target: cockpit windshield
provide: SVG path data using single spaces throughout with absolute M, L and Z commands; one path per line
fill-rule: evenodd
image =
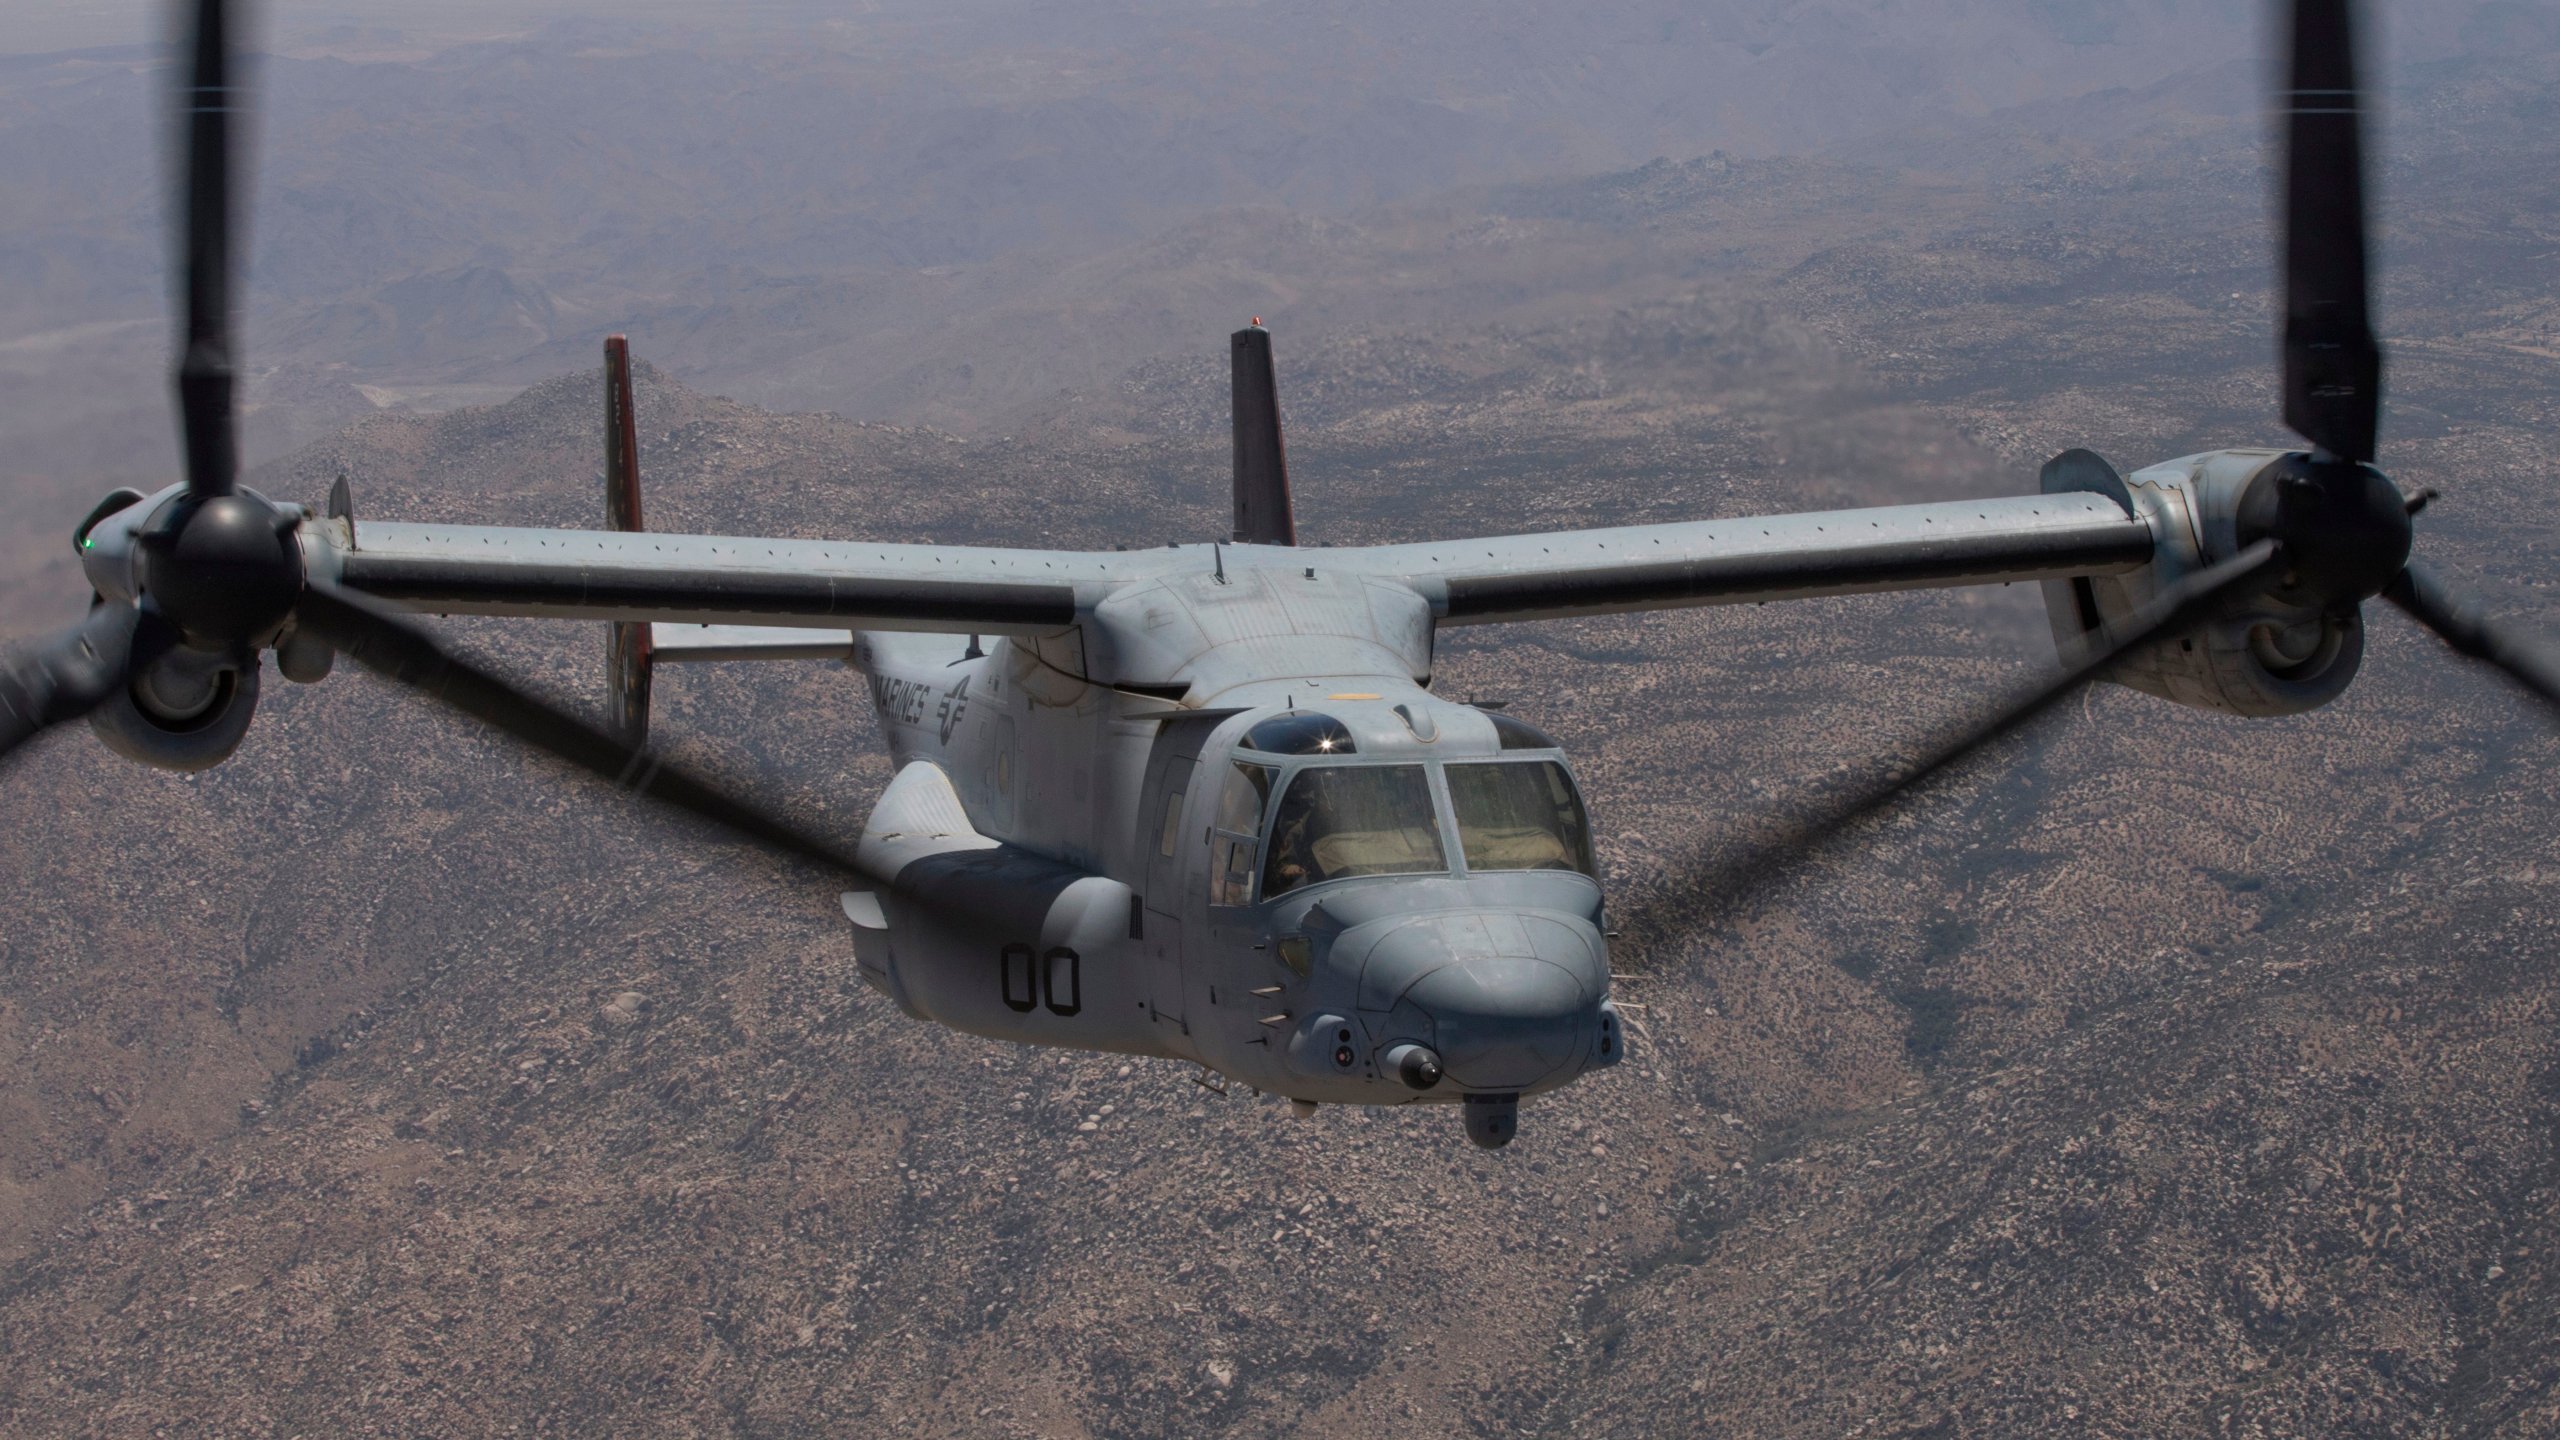
M 1585 812 L 1562 767 L 1550 760 L 1453 764 L 1446 766 L 1446 777 L 1463 852 L 1470 871 L 1567 870 L 1595 873 Z
M 1291 781 L 1276 810 L 1261 891 L 1266 900 L 1303 886 L 1353 876 L 1441 871 L 1447 867 L 1425 767 L 1418 765 L 1350 765 L 1303 768 Z

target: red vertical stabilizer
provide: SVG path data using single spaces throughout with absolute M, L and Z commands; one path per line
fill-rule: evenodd
M 612 530 L 634 532 L 644 529 L 640 492 L 636 425 L 629 346 L 626 337 L 616 334 L 605 339 L 605 474 L 608 523 Z M 615 622 L 611 628 L 608 653 L 611 720 L 619 735 L 635 746 L 647 739 L 653 660 L 653 632 L 648 622 Z

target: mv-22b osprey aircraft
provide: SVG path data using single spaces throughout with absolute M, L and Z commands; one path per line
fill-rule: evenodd
M 115 750 L 151 766 L 199 769 L 232 753 L 253 715 L 264 655 L 290 681 L 318 681 L 339 654 L 639 793 L 858 878 L 843 902 L 861 975 L 914 1017 L 1006 1041 L 1182 1059 L 1299 1103 L 1455 1103 L 1478 1145 L 1508 1143 L 1520 1103 L 1623 1056 L 1590 823 L 1565 754 L 1533 725 L 1433 693 L 1433 638 L 1444 627 L 1946 585 L 2041 582 L 2066 670 L 1871 791 L 1807 820 L 1788 843 L 1809 843 L 2099 677 L 2187 705 L 2259 717 L 2309 711 L 2342 693 L 2364 654 L 2361 602 L 2385 594 L 2456 646 L 2558 700 L 2552 669 L 2410 562 L 2412 502 L 2374 468 L 2381 356 L 2368 321 L 2357 92 L 2347 0 L 2297 0 L 2285 107 L 2283 417 L 2308 447 L 2220 450 L 2122 475 L 2085 450 L 2045 465 L 2039 493 L 2009 498 L 1356 548 L 1298 546 L 1267 331 L 1233 335 L 1234 535 L 1144 551 L 1085 552 L 674 535 L 642 529 L 627 351 L 607 342 L 608 529 L 586 532 L 359 520 L 342 486 L 322 514 L 237 485 L 231 288 L 233 67 L 223 0 L 198 0 L 186 88 L 180 404 L 186 479 L 154 496 L 118 490 L 74 534 L 96 600 L 89 619 L 0 670 L 0 749 L 79 715 Z M 671 661 L 838 656 L 859 668 L 898 768 L 850 854 L 667 763 L 644 743 L 652 668 Z M 609 621 L 613 723 L 597 726 L 447 649 L 407 612 Z M 1736 869 L 1682 877 L 1674 896 L 1723 898 L 1785 862 L 1783 845 Z

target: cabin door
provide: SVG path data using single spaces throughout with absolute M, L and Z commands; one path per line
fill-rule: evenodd
M 1193 857 L 1201 847 L 1201 836 L 1187 818 L 1202 772 L 1198 757 L 1208 737 L 1226 715 L 1186 715 L 1163 724 L 1150 755 L 1136 841 L 1144 862 L 1140 944 L 1149 966 L 1150 1004 L 1157 1021 L 1188 1035 L 1184 1007 L 1186 969 L 1182 917 L 1190 907 L 1185 878 L 1197 872 Z

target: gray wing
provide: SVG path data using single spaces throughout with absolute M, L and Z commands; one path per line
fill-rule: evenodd
M 1889 590 L 2050 579 L 2127 572 L 2152 561 L 2157 543 L 2152 523 L 2102 494 L 2062 494 L 1575 531 L 1378 547 L 1340 553 L 1369 574 L 1402 580 L 1429 600 L 1441 624 L 1487 623 Z
M 722 626 L 738 623 L 842 632 L 856 629 L 1045 634 L 1075 623 L 1079 612 L 1138 567 L 1136 555 L 385 522 L 311 521 L 304 525 L 304 548 L 314 572 L 354 590 L 430 613 L 568 618 Z
M 303 532 L 313 571 L 350 588 L 427 612 L 811 629 L 1044 635 L 1074 624 L 1117 587 L 1162 571 L 1159 552 L 1081 552 L 377 522 L 308 521 Z M 1331 563 L 1414 588 L 1443 624 L 1486 623 L 1836 594 L 2124 573 L 2150 563 L 2159 544 L 2153 523 L 2103 494 L 2071 493 L 1331 550 Z M 780 636 L 704 635 L 701 659 L 789 650 Z M 810 644 L 832 654 L 833 636 Z

